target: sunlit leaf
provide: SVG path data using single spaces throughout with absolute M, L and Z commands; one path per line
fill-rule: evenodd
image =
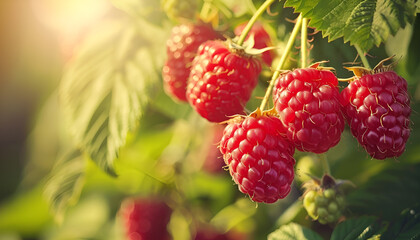
M 381 228 L 380 224 L 378 224 L 375 217 L 362 217 L 360 218 L 350 219 L 343 222 L 337 225 L 332 234 L 331 240 L 364 240 L 368 239 L 372 237 L 379 232 L 380 232 Z
M 48 210 L 48 205 L 46 200 L 42 196 L 42 184 L 38 184 L 36 187 L 17 194 L 2 202 L 0 206 L 0 240 L 4 232 L 5 233 L 18 233 L 23 236 L 34 236 L 42 232 L 51 220 L 51 215 Z
M 367 51 L 375 45 L 378 46 L 387 39 L 390 35 L 394 35 L 400 28 L 404 28 L 407 24 L 414 21 L 416 9 L 414 0 L 405 1 L 401 0 L 396 1 L 390 0 L 306 0 L 302 1 L 298 0 L 287 0 L 284 6 L 294 7 L 297 12 L 301 12 L 303 16 L 310 19 L 310 26 L 314 27 L 318 30 L 322 31 L 324 37 L 328 37 L 330 41 L 343 37 L 345 42 L 349 41 L 353 45 L 358 45 L 362 50 Z
M 239 224 L 243 223 L 245 221 L 250 218 L 256 213 L 257 209 L 255 204 L 248 199 L 242 198 L 235 203 L 226 207 L 219 212 L 214 217 L 211 221 L 215 226 L 227 232 L 228 231 Z
M 96 194 L 92 194 L 85 197 L 75 206 L 69 210 L 65 219 L 61 225 L 55 225 L 51 230 L 47 240 L 57 240 L 80 239 L 105 239 L 98 236 L 105 230 L 106 224 L 110 216 L 110 212 L 107 200 L 104 196 Z
M 278 230 L 277 230 L 268 235 L 268 240 L 297 240 L 295 239 L 304 240 L 322 240 L 323 238 L 318 235 L 318 234 L 307 228 L 295 223 L 291 223 L 289 224 L 281 226 Z
M 45 187 L 44 193 L 50 205 L 51 211 L 55 214 L 57 221 L 62 221 L 66 208 L 70 205 L 76 203 L 80 195 L 84 182 L 85 164 L 85 160 L 81 152 L 77 150 L 73 150 L 73 151 L 63 156 L 57 163 L 51 173 L 51 175 Z
M 102 169 L 111 175 L 115 175 L 113 163 L 118 156 L 119 148 L 125 144 L 127 133 L 133 130 L 143 112 L 154 87 L 160 82 L 159 74 L 164 56 L 164 47 L 165 31 L 145 21 L 137 20 L 135 23 L 127 20 L 118 20 L 106 24 L 100 29 L 95 32 L 70 65 L 66 71 L 60 86 L 60 98 L 62 107 L 67 117 L 77 143 Z
M 160 4 L 160 0 L 153 1 L 145 0 L 110 0 L 111 3 L 117 8 L 123 11 L 131 16 L 136 19 L 145 19 L 149 22 L 157 24 L 162 24 L 162 18 L 164 14 L 161 8 Z

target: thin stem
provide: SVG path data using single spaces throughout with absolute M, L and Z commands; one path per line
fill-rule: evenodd
M 370 68 L 370 66 L 368 61 L 364 53 L 357 44 L 356 46 L 355 44 L 355 47 L 360 57 L 365 68 L 371 69 Z
M 318 155 L 325 174 L 331 175 L 331 173 L 328 161 L 325 153 Z
M 307 54 L 308 56 L 307 47 L 307 24 L 308 20 L 307 18 L 303 18 L 302 21 L 301 38 L 301 68 L 305 68 L 307 64 Z
M 293 46 L 299 31 L 302 24 L 302 17 L 300 14 L 292 32 L 290 36 L 285 49 L 281 58 L 273 75 L 270 81 L 269 85 L 267 89 L 264 97 L 261 103 L 260 108 L 263 111 L 268 100 L 275 82 L 277 78 L 278 78 L 283 67 L 291 50 Z
M 200 18 L 205 21 L 207 22 L 211 8 L 211 3 L 208 1 L 204 1 L 204 3 L 200 12 Z
M 255 13 L 249 21 L 244 29 L 241 34 L 237 43 L 237 44 L 241 46 L 245 40 L 246 37 L 254 24 L 257 20 L 266 10 L 274 1 L 275 0 L 266 0 Z

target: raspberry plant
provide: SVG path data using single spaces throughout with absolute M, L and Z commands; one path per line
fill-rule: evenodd
M 418 61 L 412 61 L 418 40 L 419 21 L 416 17 L 419 6 L 415 0 L 401 1 L 332 1 L 328 0 L 246 1 L 228 0 L 178 1 L 114 0 L 110 20 L 95 28 L 65 70 L 57 92 L 62 113 L 62 136 L 52 140 L 60 145 L 59 158 L 45 182 L 44 193 L 56 220 L 62 223 L 61 227 L 44 224 L 37 234 L 55 239 L 239 239 L 414 239 L 420 236 L 419 226 L 420 172 L 418 118 Z M 5 211 L 0 211 L 0 231 L 4 219 L 14 219 Z M 126 199 L 137 199 L 127 209 Z M 12 203 L 4 208 L 15 210 Z M 372 70 L 369 64 L 379 63 Z

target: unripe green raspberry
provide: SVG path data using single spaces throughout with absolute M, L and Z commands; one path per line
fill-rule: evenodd
M 161 5 L 164 11 L 170 19 L 174 20 L 178 20 L 183 18 L 186 19 L 193 19 L 197 9 L 198 5 L 197 0 L 161 0 Z
M 322 207 L 318 207 L 318 208 L 317 212 L 319 217 L 321 218 L 325 218 L 327 217 L 329 213 L 328 213 L 327 209 L 326 209 Z
M 333 201 L 334 202 L 330 202 L 328 206 L 328 212 L 332 213 L 336 213 L 339 209 L 337 203 Z
M 307 207 L 305 206 L 309 206 L 309 205 L 314 203 L 316 195 L 316 192 L 314 191 L 310 191 L 308 192 L 307 192 L 304 198 L 304 205 L 306 209 Z
M 321 195 L 319 195 L 315 197 L 315 203 L 319 206 L 323 206 L 327 205 L 328 201 L 328 199 L 327 199 L 323 196 Z
M 326 189 L 324 192 L 324 196 L 329 199 L 333 199 L 335 196 L 335 191 L 332 189 Z
M 344 197 L 340 196 L 337 196 L 336 199 L 336 201 L 339 206 L 343 206 L 344 204 Z
M 308 214 L 312 219 L 317 221 L 322 224 L 329 224 L 336 223 L 342 215 L 344 207 L 344 198 L 339 186 L 332 177 L 326 177 L 324 176 L 323 180 L 312 179 L 311 181 L 304 183 L 304 188 L 306 188 L 303 198 L 303 205 L 306 210 Z M 325 177 L 326 179 L 324 182 Z

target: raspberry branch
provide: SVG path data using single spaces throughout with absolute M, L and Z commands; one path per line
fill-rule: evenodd
M 245 40 L 246 38 L 246 37 L 254 24 L 257 20 L 266 10 L 274 1 L 275 0 L 266 0 L 255 13 L 249 21 L 248 23 L 242 32 L 237 43 L 237 44 L 241 46 Z
M 355 45 L 355 47 L 360 57 L 365 68 L 371 69 L 368 61 L 365 55 L 361 49 L 358 45 Z
M 321 162 L 321 164 L 325 174 L 331 175 L 331 173 L 329 165 L 326 154 L 324 153 L 318 155 Z
M 302 21 L 301 38 L 301 68 L 305 68 L 307 63 L 307 52 L 307 26 L 308 20 L 307 18 L 303 18 Z
M 267 89 L 264 97 L 261 103 L 260 108 L 262 110 L 264 110 L 266 104 L 272 91 L 272 89 L 276 80 L 279 76 L 282 69 L 291 50 L 293 46 L 296 39 L 298 33 L 302 24 L 302 15 L 299 15 L 299 16 L 292 32 L 290 36 L 283 54 L 277 67 L 270 81 L 270 83 Z

